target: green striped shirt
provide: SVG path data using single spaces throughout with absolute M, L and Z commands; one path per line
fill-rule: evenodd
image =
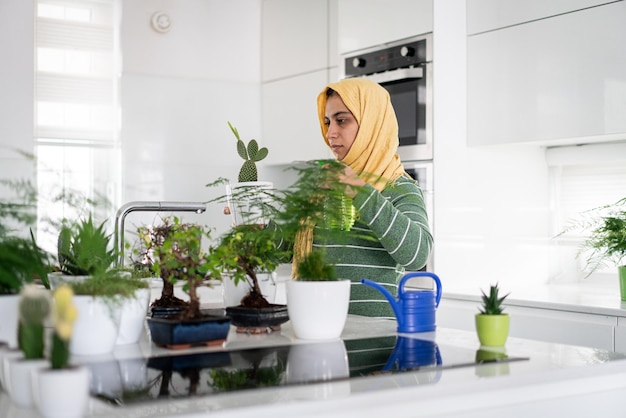
M 358 235 L 347 233 L 346 238 L 339 243 L 323 243 L 323 232 L 316 228 L 313 245 L 315 249 L 324 246 L 329 261 L 334 264 L 339 278 L 352 280 L 350 307 L 349 313 L 358 315 L 395 318 L 389 303 L 379 291 L 368 286 L 360 284 L 360 280 L 365 278 L 382 284 L 394 297 L 397 292 L 397 283 L 406 271 L 417 271 L 425 266 L 431 252 L 433 240 L 428 224 L 428 216 L 426 212 L 422 190 L 413 179 L 401 177 L 392 185 L 388 185 L 381 193 L 368 183 L 352 200 L 358 214 L 356 222 L 352 228 Z

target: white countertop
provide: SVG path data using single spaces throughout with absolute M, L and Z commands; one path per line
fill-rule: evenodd
M 622 356 L 599 350 L 510 338 L 505 351 L 508 356 L 528 357 L 528 360 L 444 369 L 427 368 L 420 371 L 378 375 L 339 381 L 248 390 L 171 400 L 159 400 L 116 407 L 95 399 L 91 399 L 88 417 L 140 418 L 145 417 L 223 417 L 252 416 L 256 418 L 284 416 L 312 417 L 391 416 L 450 416 L 477 417 L 546 416 L 546 411 L 573 416 L 590 416 L 591 412 L 609 416 L 618 411 L 626 389 L 626 360 L 615 359 Z M 225 345 L 225 349 L 301 344 L 305 341 L 295 339 L 288 321 L 279 332 L 263 335 L 236 334 L 232 328 Z M 448 354 L 445 349 L 459 348 L 476 350 L 480 347 L 475 333 L 449 329 L 439 329 L 434 332 L 408 336 L 433 341 L 441 348 L 444 365 Z M 342 336 L 343 340 L 373 336 L 395 336 L 396 321 L 350 316 Z M 173 353 L 152 345 L 146 336 L 139 344 L 128 347 L 118 347 L 112 357 L 121 364 L 126 360 Z M 0 416 L 8 418 L 38 417 L 37 412 L 15 408 L 3 392 L 0 396 Z M 223 349 L 208 347 L 175 352 L 182 354 Z M 593 410 L 583 407 L 592 400 Z
M 626 317 L 626 302 L 621 301 L 619 288 L 617 283 L 611 284 L 594 282 L 588 280 L 578 283 L 542 284 L 518 285 L 512 288 L 501 286 L 503 293 L 511 292 L 504 304 L 512 306 L 519 306 L 604 315 L 622 317 Z M 478 306 L 480 302 L 481 289 L 476 287 L 444 287 L 442 293 L 442 298 L 471 301 L 476 301 Z

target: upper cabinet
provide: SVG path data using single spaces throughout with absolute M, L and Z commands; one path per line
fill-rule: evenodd
M 337 19 L 338 53 L 345 53 L 425 33 L 432 33 L 433 23 L 433 0 L 337 0 L 338 21 Z
M 261 42 L 262 81 L 269 81 L 326 68 L 328 59 L 329 33 L 328 34 L 329 0 L 264 0 L 262 4 L 262 31 Z
M 468 145 L 477 145 L 535 141 L 546 144 L 574 143 L 623 139 L 626 132 L 626 51 L 623 41 L 626 37 L 626 1 L 620 1 L 539 19 L 537 15 L 527 15 L 535 20 L 468 36 L 468 93 L 467 103 Z M 475 4 L 487 1 L 468 1 L 468 15 L 474 29 L 490 27 L 512 21 L 479 25 L 476 17 L 482 11 L 474 8 Z M 542 2 L 559 4 L 590 3 L 580 1 Z M 518 3 L 537 5 L 538 1 Z
M 467 34 L 471 35 L 492 30 L 566 13 L 590 7 L 613 2 L 605 0 L 526 0 L 522 1 L 516 0 L 467 0 Z
M 316 99 L 318 94 L 329 81 L 330 67 L 337 66 L 336 29 L 336 0 L 262 0 L 262 79 L 261 102 L 262 133 L 263 141 L 270 150 L 267 163 L 273 165 L 285 165 L 295 161 L 330 158 L 331 154 L 321 135 L 317 114 Z

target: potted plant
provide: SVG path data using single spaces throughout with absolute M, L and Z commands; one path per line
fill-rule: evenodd
M 505 345 L 508 336 L 510 320 L 509 315 L 503 312 L 503 308 L 502 304 L 509 294 L 502 296 L 499 293 L 500 289 L 497 283 L 490 286 L 490 291 L 488 295 L 481 289 L 482 297 L 482 305 L 479 309 L 479 313 L 475 315 L 475 324 L 478 337 L 481 345 L 486 346 L 500 347 Z
M 226 338 L 230 324 L 230 319 L 222 315 L 217 315 L 213 312 L 205 312 L 200 309 L 200 299 L 197 292 L 199 286 L 207 284 L 209 279 L 216 277 L 215 260 L 202 246 L 202 237 L 210 238 L 210 234 L 204 227 L 197 225 L 186 227 L 180 227 L 180 220 L 174 217 L 172 227 L 161 244 L 154 249 L 154 262 L 153 266 L 155 273 L 163 278 L 164 283 L 168 282 L 174 284 L 181 280 L 184 284 L 183 289 L 188 293 L 189 299 L 182 310 L 169 316 L 148 318 L 148 324 L 153 342 L 158 345 L 170 348 L 181 348 L 196 345 L 208 345 L 221 344 Z
M 18 343 L 19 349 L 22 354 L 9 360 L 5 364 L 5 385 L 8 393 L 14 403 L 22 407 L 32 407 L 33 400 L 31 386 L 31 373 L 45 363 L 44 356 L 44 325 L 50 311 L 50 300 L 49 291 L 32 284 L 23 287 L 19 297 Z
M 339 338 L 346 322 L 348 312 L 350 295 L 351 280 L 337 280 L 334 267 L 326 262 L 323 251 L 312 251 L 303 258 L 297 265 L 297 279 L 288 281 L 286 285 L 288 311 L 294 333 L 297 338 L 306 339 L 334 339 Z
M 573 220 L 567 228 L 557 236 L 561 236 L 573 230 L 578 230 L 589 234 L 580 246 L 577 257 L 585 257 L 585 267 L 588 271 L 586 277 L 590 275 L 599 269 L 612 265 L 617 266 L 620 288 L 621 300 L 626 302 L 626 197 L 612 204 L 602 206 L 583 212 L 581 219 Z
M 161 219 L 161 224 L 152 226 L 140 226 L 137 230 L 141 248 L 134 251 L 138 258 L 134 261 L 134 270 L 147 272 L 152 277 L 158 277 L 161 282 L 161 287 L 160 296 L 150 303 L 151 315 L 159 317 L 168 317 L 180 312 L 188 307 L 188 302 L 180 298 L 175 295 L 175 283 L 179 281 L 172 270 L 167 268 L 161 269 L 157 263 L 155 266 L 156 257 L 167 254 L 160 249 L 176 230 L 184 230 L 198 227 L 194 224 L 184 223 L 178 218 L 174 217 L 166 217 Z M 157 273 L 156 268 L 160 268 Z
M 11 349 L 17 348 L 18 304 L 19 294 L 24 285 L 39 281 L 46 287 L 49 287 L 47 276 L 50 267 L 51 259 L 50 255 L 38 246 L 31 229 L 36 219 L 36 187 L 27 181 L 0 180 L 1 185 L 14 192 L 14 196 L 7 198 L 0 198 L 0 319 L 0 341 L 6 342 Z M 23 236 L 19 232 L 25 230 L 30 232 L 28 236 Z
M 124 338 L 119 342 L 124 343 L 137 342 L 143 330 L 149 295 L 147 283 L 126 272 L 116 271 L 115 264 L 118 255 L 113 247 L 112 235 L 105 230 L 105 222 L 95 224 L 91 215 L 72 223 L 64 220 L 58 239 L 58 254 L 59 272 L 51 273 L 50 280 L 54 287 L 64 284 L 71 286 L 75 294 L 74 301 L 80 314 L 74 328 L 74 335 L 72 339 L 70 349 L 72 353 L 80 355 L 106 354 L 112 351 L 118 341 L 120 329 L 124 329 Z M 141 306 L 137 315 L 137 309 L 132 309 L 136 304 Z
M 287 306 L 269 302 L 263 292 L 261 285 L 262 277 L 270 274 L 277 268 L 288 252 L 280 248 L 280 235 L 276 228 L 262 225 L 251 225 L 245 224 L 235 226 L 222 236 L 214 246 L 210 249 L 214 276 L 224 281 L 231 281 L 235 285 L 243 285 L 246 290 L 238 305 L 226 307 L 226 314 L 232 318 L 232 324 L 236 326 L 238 332 L 261 333 L 278 329 L 282 323 L 288 320 Z M 223 285 L 228 287 L 228 282 Z
M 269 152 L 266 147 L 259 148 L 258 142 L 253 138 L 246 144 L 241 138 L 238 131 L 229 121 L 229 126 L 236 140 L 236 149 L 238 154 L 244 161 L 238 173 L 238 182 L 232 185 L 228 182 L 226 186 L 228 210 L 232 216 L 234 225 L 251 224 L 268 224 L 268 214 L 266 210 L 266 204 L 272 201 L 271 195 L 274 183 L 266 181 L 259 181 L 257 163 L 266 158 Z
M 78 418 L 84 416 L 86 411 L 89 397 L 89 372 L 86 366 L 70 364 L 70 342 L 73 330 L 73 325 L 79 314 L 77 309 L 73 302 L 73 291 L 68 285 L 61 285 L 53 290 L 52 328 L 49 367 L 40 369 L 34 377 L 35 404 L 42 417 L 49 418 Z

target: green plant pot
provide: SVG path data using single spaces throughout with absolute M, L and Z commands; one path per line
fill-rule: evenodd
M 626 301 L 626 266 L 620 266 L 619 265 L 618 270 L 620 289 L 621 299 L 622 301 Z
M 504 346 L 508 337 L 509 329 L 510 319 L 508 314 L 494 315 L 476 314 L 475 319 L 476 331 L 481 345 L 488 346 L 499 347 Z

